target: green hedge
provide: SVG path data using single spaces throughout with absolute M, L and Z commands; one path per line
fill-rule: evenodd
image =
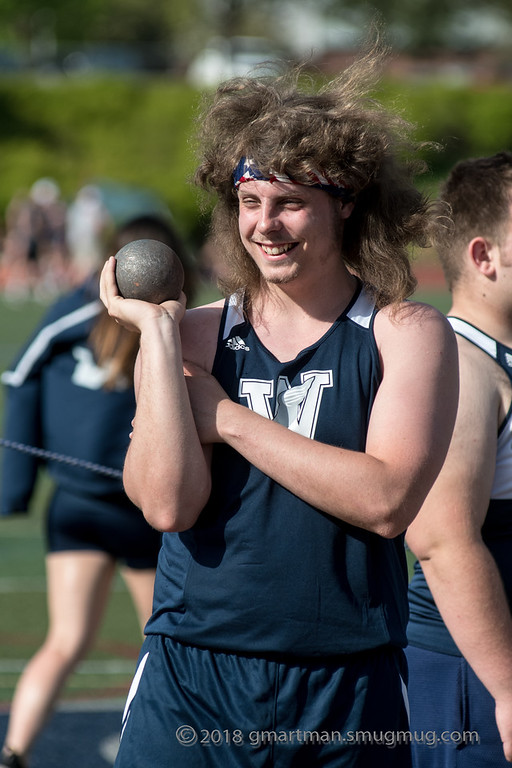
M 0 210 L 4 211 L 13 194 L 27 188 L 39 177 L 50 176 L 57 180 L 66 199 L 71 199 L 79 187 L 93 180 L 108 179 L 149 188 L 160 194 L 169 204 L 184 234 L 193 237 L 200 226 L 198 193 L 189 181 L 194 168 L 194 159 L 190 139 L 200 95 L 179 82 L 157 79 L 104 79 L 100 80 L 18 80 L 0 81 Z
M 408 119 L 417 125 L 419 138 L 439 143 L 442 148 L 440 152 L 427 152 L 426 157 L 434 176 L 444 176 L 454 163 L 465 158 L 492 154 L 501 150 L 512 150 L 512 83 L 481 87 L 455 87 L 436 82 L 410 83 L 398 83 L 387 84 L 383 92 L 384 99 L 399 104 Z
M 81 185 L 93 179 L 108 179 L 145 186 L 159 193 L 168 202 L 184 234 L 196 241 L 200 240 L 206 223 L 199 215 L 199 194 L 189 182 L 194 166 L 194 156 L 191 141 L 200 94 L 182 82 L 164 78 L 116 79 L 15 79 L 0 79 L 0 213 L 4 212 L 8 202 L 17 191 L 28 188 L 40 176 L 52 176 L 58 181 L 66 198 L 70 199 Z M 385 83 L 379 95 L 386 102 L 399 104 L 407 118 L 419 125 L 419 138 L 441 142 L 442 152 L 425 154 L 432 171 L 430 183 L 435 184 L 454 162 L 464 157 L 490 153 L 512 147 L 512 84 L 485 88 L 449 87 L 443 84 L 425 81 L 417 83 Z

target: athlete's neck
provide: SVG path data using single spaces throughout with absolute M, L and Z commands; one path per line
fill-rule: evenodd
M 286 284 L 277 284 L 265 283 L 253 302 L 251 309 L 251 321 L 255 324 L 269 320 L 276 316 L 285 316 L 288 323 L 298 322 L 310 320 L 329 324 L 335 321 L 342 313 L 352 300 L 358 288 L 358 280 L 343 266 L 338 275 L 330 280 L 320 277 L 305 285 L 303 281 L 296 280 Z
M 351 275 L 349 280 L 341 286 L 338 294 L 333 295 L 332 291 L 326 289 L 324 294 L 317 293 L 308 300 L 299 302 L 293 291 L 279 291 L 271 290 L 260 293 L 250 310 L 249 317 L 255 331 L 263 344 L 282 362 L 292 360 L 304 349 L 312 345 L 320 339 L 349 305 L 358 289 L 358 280 Z

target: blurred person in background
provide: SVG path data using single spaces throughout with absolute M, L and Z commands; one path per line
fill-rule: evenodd
M 113 224 L 111 216 L 103 202 L 100 188 L 94 184 L 87 184 L 79 189 L 74 199 L 68 207 L 66 222 L 66 240 L 69 252 L 70 270 L 74 282 L 80 282 L 92 272 L 97 264 L 104 260 L 106 253 L 106 232 L 112 229 Z
M 120 477 L 103 474 L 50 459 L 45 464 L 55 486 L 46 521 L 47 552 L 46 561 L 49 626 L 45 642 L 25 668 L 13 698 L 6 738 L 0 761 L 1 768 L 25 768 L 31 747 L 44 725 L 68 677 L 93 644 L 105 610 L 117 564 L 131 594 L 141 628 L 150 616 L 160 533 L 153 529 L 125 495 Z M 139 344 L 139 335 L 127 331 L 110 318 L 98 297 L 98 269 L 82 285 L 55 303 L 12 369 L 2 376 L 7 389 L 5 438 L 118 470 L 122 468 L 134 414 L 133 367 Z M 4 450 L 1 513 L 5 515 L 26 511 L 33 493 L 40 460 L 32 455 L 12 450 Z M 173 228 L 164 218 L 147 215 L 129 221 L 118 229 L 110 250 L 113 255 L 129 241 L 144 238 L 162 240 L 175 250 L 184 262 L 188 299 L 192 302 L 196 286 L 193 262 Z
M 6 211 L 6 232 L 2 262 L 2 285 L 5 296 L 12 299 L 32 297 L 39 299 L 54 298 L 56 294 L 69 287 L 68 276 L 68 255 L 66 241 L 66 226 L 67 204 L 62 200 L 59 186 L 56 181 L 50 178 L 40 178 L 33 184 L 28 195 L 18 194 L 13 197 Z
M 456 424 L 445 464 L 419 513 L 407 532 L 407 543 L 418 558 L 409 590 L 410 615 L 407 650 L 412 733 L 437 735 L 435 748 L 420 740 L 413 742 L 414 768 L 498 768 L 512 761 L 512 513 L 512 152 L 502 152 L 493 156 L 466 160 L 455 165 L 440 192 L 441 206 L 447 206 L 451 219 L 440 218 L 444 230 L 437 248 L 453 301 L 447 316 L 457 336 L 460 371 L 460 397 Z

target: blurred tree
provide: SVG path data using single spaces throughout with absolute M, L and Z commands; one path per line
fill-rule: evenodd
M 0 36 L 4 41 L 21 43 L 29 50 L 33 39 L 41 34 L 41 29 L 44 28 L 48 35 L 51 27 L 51 33 L 57 38 L 71 29 L 78 35 L 77 39 L 81 39 L 88 34 L 92 21 L 102 4 L 102 0 L 83 0 L 78 4 L 74 4 L 68 0 L 48 0 L 43 4 L 38 0 L 2 0 L 0 7 Z
M 0 41 L 23 42 L 29 47 L 34 36 L 39 34 L 41 26 L 51 27 L 56 39 L 60 41 L 161 41 L 184 35 L 193 35 L 195 30 L 204 35 L 220 35 L 246 34 L 257 16 L 264 19 L 268 27 L 268 10 L 280 0 L 260 0 L 256 8 L 254 3 L 247 0 L 188 0 L 187 4 L 179 0 L 154 0 L 149 4 L 144 0 L 79 0 L 19 0 L 3 0 L 0 4 Z
M 364 27 L 377 12 L 387 27 L 393 43 L 404 49 L 425 53 L 435 50 L 449 48 L 468 47 L 471 41 L 481 46 L 490 43 L 496 46 L 501 42 L 509 44 L 510 25 L 512 24 L 512 3 L 508 0 L 452 0 L 448 3 L 444 0 L 373 0 L 355 5 L 347 0 L 316 0 L 317 7 L 323 7 L 325 13 L 358 21 Z
M 145 0 L 48 0 L 3 0 L 0 4 L 0 41 L 22 46 L 29 62 L 37 64 L 37 58 L 34 54 L 41 46 L 42 41 L 52 42 L 55 48 L 59 43 L 71 42 L 75 43 L 90 42 L 156 43 L 163 42 L 172 44 L 174 40 L 197 24 L 201 16 L 201 0 L 188 0 L 187 4 L 178 0 L 153 0 L 149 6 Z
M 311 9 L 319 23 L 329 26 L 329 20 L 346 21 L 358 27 L 362 35 L 370 20 L 378 12 L 386 25 L 390 41 L 395 48 L 424 52 L 447 47 L 463 47 L 470 38 L 481 46 L 487 42 L 495 47 L 503 40 L 508 43 L 512 21 L 512 3 L 508 0 L 436 0 L 365 0 L 356 4 L 349 0 L 296 0 L 292 6 L 288 0 L 193 0 L 153 0 L 148 4 L 146 0 L 11 0 L 0 0 L 0 41 L 22 46 L 29 62 L 35 63 L 44 58 L 50 59 L 60 44 L 86 42 L 159 43 L 171 46 L 179 59 L 186 62 L 214 36 L 250 35 L 265 36 L 282 44 L 288 42 L 286 25 L 276 23 L 276 19 L 294 13 L 293 9 Z
M 269 22 L 270 12 L 280 0 L 261 0 L 256 4 L 247 0 L 189 0 L 185 3 L 180 0 L 154 0 L 148 5 L 147 0 L 36 0 L 0 0 L 0 44 L 9 44 L 21 51 L 26 64 L 37 67 L 55 64 L 72 51 L 79 51 L 81 47 L 102 44 L 109 46 L 135 44 L 148 52 L 151 46 L 167 51 L 169 60 L 178 66 L 186 66 L 194 55 L 205 46 L 213 36 L 260 35 L 272 38 L 273 25 Z

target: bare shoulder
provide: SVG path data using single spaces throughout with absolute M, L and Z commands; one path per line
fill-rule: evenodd
M 481 413 L 486 413 L 489 407 L 492 415 L 498 414 L 498 422 L 504 419 L 512 400 L 512 386 L 506 373 L 494 359 L 482 349 L 465 338 L 457 335 L 461 388 L 461 397 L 465 400 L 471 400 L 473 409 Z
M 377 313 L 375 324 L 375 336 L 379 349 L 391 351 L 396 348 L 397 344 L 414 345 L 423 350 L 429 347 L 445 351 L 455 356 L 457 350 L 455 335 L 447 319 L 439 310 L 428 304 L 411 301 L 406 301 L 397 306 L 387 306 Z
M 208 304 L 187 310 L 180 326 L 184 359 L 192 361 L 211 371 L 216 348 L 218 335 L 224 304 L 224 299 Z

